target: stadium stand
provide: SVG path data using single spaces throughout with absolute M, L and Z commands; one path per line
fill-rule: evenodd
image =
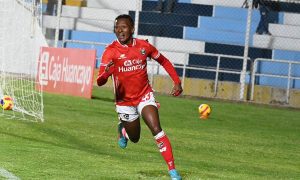
M 208 55 L 200 55 L 206 53 L 229 55 L 242 57 L 244 52 L 245 36 L 247 16 L 247 9 L 240 8 L 245 0 L 228 1 L 214 0 L 181 0 L 175 5 L 173 13 L 167 14 L 154 12 L 157 1 L 153 0 L 143 0 L 139 15 L 138 36 L 147 39 L 157 47 L 177 64 L 181 65 L 205 67 L 210 68 L 216 66 L 216 57 Z M 89 0 L 86 7 L 79 7 L 63 6 L 61 26 L 66 29 L 65 36 L 66 40 L 83 41 L 94 42 L 106 44 L 110 42 L 115 38 L 112 32 L 113 24 L 113 19 L 120 14 L 129 14 L 135 19 L 135 11 L 138 6 L 137 1 L 127 1 L 131 3 L 123 3 L 119 0 L 112 1 L 108 0 Z M 249 57 L 253 60 L 257 58 L 264 58 L 271 59 L 277 57 L 285 59 L 285 57 L 294 58 L 285 52 L 293 52 L 297 54 L 300 46 L 298 21 L 293 20 L 299 18 L 299 14 L 295 14 L 298 8 L 292 8 L 284 2 L 281 2 L 282 12 L 271 12 L 271 18 L 273 23 L 270 24 L 270 30 L 273 36 L 260 35 L 256 35 L 255 31 L 260 18 L 258 10 L 253 10 L 250 37 Z M 241 70 L 241 62 L 233 63 L 225 59 L 220 68 Z M 214 73 L 201 75 L 192 71 L 187 71 L 187 76 L 195 78 L 199 77 L 211 79 L 215 78 Z M 45 17 L 45 27 L 54 28 L 56 24 L 56 17 Z M 75 42 L 66 42 L 64 47 L 71 47 L 88 48 L 92 46 L 86 44 L 79 44 Z M 222 75 L 219 79 L 231 81 L 239 82 L 239 75 Z M 94 44 L 92 47 L 97 49 L 99 58 L 100 57 L 105 45 Z M 185 57 L 189 57 L 187 62 L 181 61 Z M 250 70 L 250 63 L 246 69 Z M 296 55 L 294 60 L 298 58 Z

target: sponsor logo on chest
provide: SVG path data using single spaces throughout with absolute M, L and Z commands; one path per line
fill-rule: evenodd
M 118 72 L 128 72 L 144 69 L 146 66 L 146 64 L 142 62 L 144 61 L 139 59 L 135 59 L 133 60 L 127 60 L 123 61 L 122 65 L 118 67 Z

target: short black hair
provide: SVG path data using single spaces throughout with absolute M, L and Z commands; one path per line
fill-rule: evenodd
M 127 14 L 123 14 L 118 16 L 115 18 L 115 22 L 116 21 L 120 19 L 124 19 L 122 18 L 127 19 L 128 19 L 130 23 L 131 26 L 134 27 L 134 22 L 131 16 Z

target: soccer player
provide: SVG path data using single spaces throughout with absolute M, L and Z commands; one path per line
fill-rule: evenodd
M 117 39 L 107 46 L 103 54 L 101 63 L 97 79 L 97 83 L 100 87 L 106 83 L 108 78 L 112 75 L 114 86 L 116 109 L 120 122 L 118 126 L 119 138 L 118 143 L 121 148 L 126 148 L 128 139 L 134 143 L 138 142 L 140 138 L 140 133 L 141 129 L 139 117 L 141 116 L 153 135 L 160 152 L 168 166 L 170 178 L 176 180 L 181 179 L 181 177 L 176 170 L 175 167 L 171 144 L 166 134 L 161 127 L 157 106 L 153 92 L 153 90 L 149 83 L 147 72 L 147 58 L 149 57 L 155 60 L 163 66 L 173 80 L 174 84 L 171 94 L 174 96 L 179 96 L 182 92 L 181 82 L 174 68 L 168 59 L 161 54 L 156 48 L 144 40 L 133 38 L 134 28 L 134 23 L 131 17 L 127 14 L 116 17 L 114 25 L 114 32 L 117 38 Z

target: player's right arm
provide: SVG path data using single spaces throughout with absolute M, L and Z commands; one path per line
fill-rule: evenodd
M 103 54 L 101 60 L 101 62 L 98 74 L 97 81 L 98 86 L 102 86 L 102 85 L 106 84 L 107 81 L 110 75 L 111 76 L 112 74 L 114 69 L 113 66 L 112 56 L 113 54 L 110 49 L 106 49 Z

